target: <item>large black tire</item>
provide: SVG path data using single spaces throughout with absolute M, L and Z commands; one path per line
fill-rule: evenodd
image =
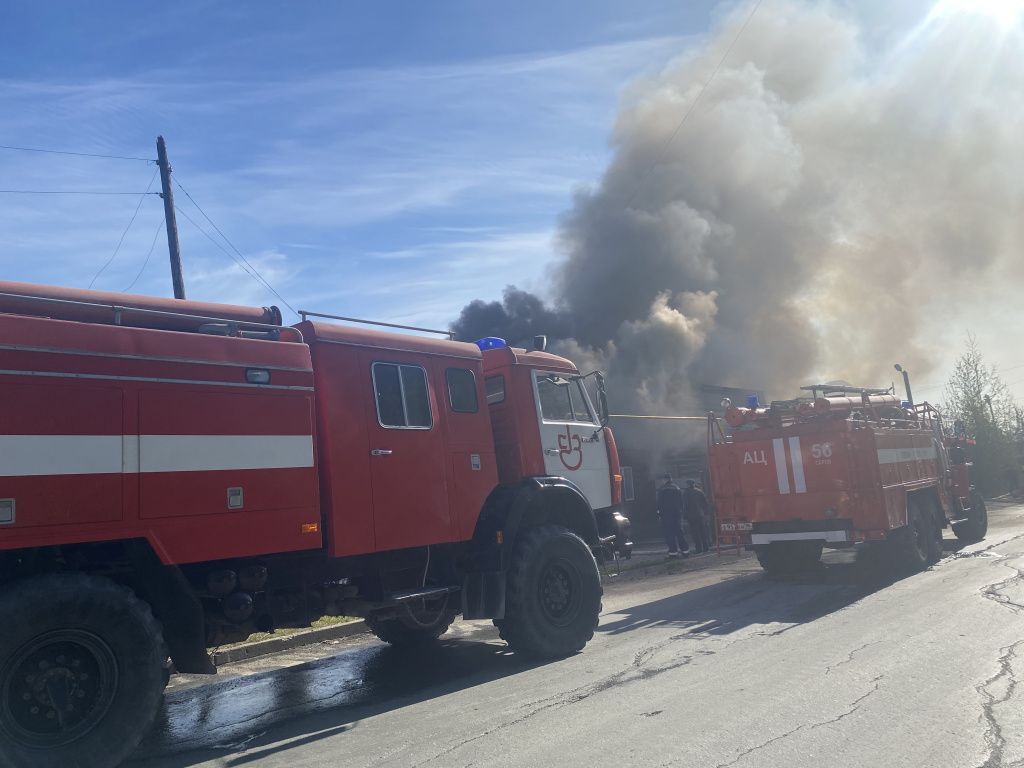
M 933 516 L 914 500 L 909 499 L 907 511 L 907 525 L 891 533 L 887 543 L 892 564 L 899 570 L 914 572 L 923 570 L 938 560 L 941 555 L 941 546 L 936 533 L 937 526 Z
M 168 656 L 159 625 L 147 605 L 128 589 L 103 578 L 71 573 L 43 575 L 8 585 L 0 599 L 4 628 L 0 636 L 0 765 L 13 768 L 114 768 L 132 753 L 151 726 L 161 702 Z
M 592 638 L 599 620 L 603 590 L 597 564 L 587 544 L 573 532 L 559 526 L 544 526 L 524 531 L 517 542 L 507 580 L 505 617 L 494 622 L 501 636 L 515 652 L 539 658 L 554 658 L 567 656 L 582 650 Z
M 973 543 L 983 540 L 987 534 L 988 522 L 987 509 L 983 498 L 977 490 L 972 490 L 970 494 L 970 508 L 967 512 L 967 521 L 952 526 L 953 532 L 962 543 Z
M 458 614 L 456 610 L 449 608 L 446 599 L 444 604 L 434 607 L 429 604 L 418 611 L 411 610 L 396 617 L 384 618 L 372 615 L 365 618 L 365 622 L 370 631 L 379 639 L 395 647 L 407 648 L 430 644 L 448 631 Z
M 800 574 L 811 570 L 819 564 L 823 549 L 822 543 L 818 542 L 793 541 L 795 542 L 781 542 L 755 547 L 755 553 L 759 563 L 765 572 L 771 576 L 787 576 Z

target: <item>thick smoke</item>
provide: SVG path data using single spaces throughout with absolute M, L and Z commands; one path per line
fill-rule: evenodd
M 705 44 L 627 90 L 612 136 L 614 157 L 597 187 L 580 191 L 561 223 L 552 291 L 546 301 L 510 286 L 501 302 L 472 302 L 452 326 L 462 339 L 497 334 L 518 343 L 544 332 L 558 340 L 557 349 L 581 363 L 607 370 L 617 409 L 663 414 L 693 411 L 692 387 L 700 383 L 745 386 L 783 397 L 811 379 L 842 379 L 870 386 L 889 383 L 896 359 L 921 376 L 937 362 L 936 329 L 977 296 L 978 283 L 1017 278 L 1024 232 L 1020 210 L 1024 180 L 1024 144 L 1018 135 L 1024 110 L 1024 51 L 1021 36 L 980 15 L 938 10 L 886 51 L 867 47 L 857 21 L 831 5 L 765 0 L 684 123 L 679 126 L 751 10 L 737 7 Z

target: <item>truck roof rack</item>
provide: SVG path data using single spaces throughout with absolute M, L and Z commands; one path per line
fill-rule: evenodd
M 414 331 L 426 333 L 438 334 L 447 336 L 450 340 L 454 340 L 455 335 L 453 331 L 436 329 L 377 321 L 315 312 L 304 310 L 299 310 L 298 313 L 304 322 L 311 317 L 337 320 L 347 322 L 379 326 L 383 327 Z
M 206 334 L 278 340 L 283 332 L 292 332 L 297 335 L 299 342 L 303 341 L 301 332 L 296 328 L 249 321 L 206 316 L 185 312 L 178 312 L 120 305 L 112 303 L 75 300 L 44 296 L 35 296 L 0 292 L 0 299 L 6 299 L 43 306 L 72 308 L 77 307 L 110 310 L 110 323 L 114 325 L 133 326 L 130 317 L 136 316 L 169 320 L 185 320 L 196 328 L 156 328 L 162 330 L 186 330 Z M 150 327 L 143 324 L 134 327 Z

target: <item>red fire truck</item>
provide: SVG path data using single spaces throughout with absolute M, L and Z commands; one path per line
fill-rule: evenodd
M 206 648 L 279 627 L 301 627 L 324 615 L 364 615 L 372 632 L 393 645 L 421 644 L 445 632 L 456 615 L 492 619 L 513 650 L 548 658 L 578 652 L 593 637 L 603 595 L 595 557 L 628 543 L 628 521 L 618 513 L 622 478 L 601 381 L 597 409 L 573 363 L 543 350 L 511 349 L 496 338 L 472 344 L 305 319 L 294 327 L 283 327 L 279 311 L 0 282 L 0 617 L 0 764 L 31 768 L 115 766 L 131 752 L 155 716 L 171 662 L 181 672 L 213 673 Z
M 949 525 L 960 540 L 978 541 L 987 533 L 987 514 L 983 498 L 972 485 L 964 438 L 947 433 L 939 413 L 929 404 L 914 405 L 885 390 L 819 385 L 803 388 L 811 395 L 794 400 L 773 402 L 769 407 L 739 407 L 723 402 L 729 435 L 714 416 L 709 416 L 709 466 L 721 537 L 753 549 L 762 567 L 769 573 L 794 573 L 818 563 L 824 547 L 841 548 L 864 544 L 904 567 L 921 569 L 941 558 L 942 529 Z

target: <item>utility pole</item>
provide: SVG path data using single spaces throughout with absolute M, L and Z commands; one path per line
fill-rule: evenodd
M 165 226 L 168 242 L 174 297 L 178 299 L 185 299 L 185 292 L 180 255 L 180 251 L 171 179 L 171 167 L 168 159 L 165 141 L 163 136 L 158 136 L 157 141 L 158 163 L 161 177 L 162 191 L 161 195 L 164 204 L 165 218 Z

